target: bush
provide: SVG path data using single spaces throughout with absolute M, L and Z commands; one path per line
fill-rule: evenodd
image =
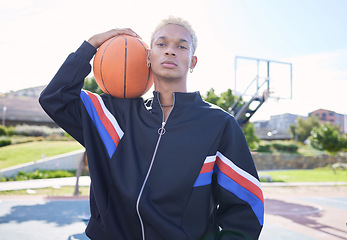
M 10 181 L 20 181 L 25 180 L 40 179 L 57 178 L 70 177 L 74 177 L 76 173 L 76 171 L 60 170 L 52 171 L 54 170 L 42 170 L 38 169 L 32 172 L 27 172 L 21 171 L 16 175 L 10 178 L 6 179 L 1 179 L 1 181 L 5 181 L 3 180 Z
M 284 152 L 295 153 L 297 152 L 299 147 L 295 144 L 291 143 L 290 144 L 282 143 L 273 143 L 272 145 L 274 149 L 275 149 L 280 152 Z
M 278 141 L 275 142 L 269 143 L 261 143 L 258 147 L 257 152 L 269 152 L 267 153 L 274 152 L 282 152 L 293 153 L 297 153 L 299 148 L 300 147 L 296 144 L 292 142 Z
M 2 125 L 0 125 L 0 136 L 7 136 L 7 127 Z
M 8 128 L 7 126 L 7 136 L 11 136 L 15 135 L 15 128 L 13 126 L 9 126 Z
M 12 144 L 17 144 L 33 142 L 38 141 L 44 141 L 45 139 L 45 138 L 41 136 L 37 137 L 33 137 L 19 136 L 14 136 L 16 137 L 11 137 L 11 140 Z
M 0 125 L 0 136 L 11 136 L 15 134 L 15 128 L 12 126 L 7 127 L 3 125 Z
M 265 145 L 261 144 L 258 146 L 258 147 L 257 151 L 260 152 L 272 152 L 271 149 L 271 145 L 269 144 L 263 144 Z
M 58 135 L 62 136 L 64 135 L 64 131 L 62 129 L 58 128 L 52 128 L 45 126 L 26 125 L 17 125 L 15 128 L 15 130 L 16 134 L 20 135 L 29 136 L 41 136 L 46 137 L 52 135 Z
M 11 140 L 9 139 L 0 139 L 0 147 L 11 145 Z
M 40 179 L 44 179 L 48 178 L 48 175 L 43 172 L 44 171 L 38 170 L 33 171 L 35 172 L 25 172 L 21 171 L 16 175 L 12 179 L 18 181 L 23 180 Z

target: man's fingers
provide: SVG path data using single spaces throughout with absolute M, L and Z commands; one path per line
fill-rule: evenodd
M 129 28 L 116 29 L 118 28 L 114 29 L 112 29 L 103 33 L 97 34 L 90 38 L 88 41 L 91 44 L 96 48 L 99 48 L 104 42 L 113 37 L 120 35 L 127 35 L 135 37 L 142 39 L 140 36 L 131 29 Z
M 131 29 L 129 28 L 125 28 L 123 29 L 116 29 L 112 30 L 114 31 L 114 36 L 121 35 L 127 35 L 139 38 L 141 39 L 141 37 L 135 32 Z

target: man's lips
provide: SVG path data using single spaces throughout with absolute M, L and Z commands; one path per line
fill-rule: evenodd
M 177 63 L 175 61 L 169 60 L 165 60 L 161 62 L 161 65 L 166 68 L 173 68 L 177 67 Z

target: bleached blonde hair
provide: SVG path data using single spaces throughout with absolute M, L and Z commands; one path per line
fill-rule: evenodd
M 192 54 L 194 55 L 197 45 L 197 37 L 194 30 L 189 22 L 179 17 L 175 17 L 171 16 L 167 18 L 162 20 L 154 30 L 152 33 L 151 38 L 151 43 L 150 41 L 151 46 L 152 46 L 154 39 L 155 34 L 161 29 L 167 25 L 172 24 L 177 25 L 183 27 L 190 33 L 192 40 Z

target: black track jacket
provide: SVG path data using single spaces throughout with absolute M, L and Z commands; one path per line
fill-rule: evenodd
M 159 92 L 154 92 L 154 97 L 145 103 L 142 98 L 130 99 L 118 99 L 106 94 L 98 95 L 81 89 L 85 78 L 91 71 L 90 61 L 97 50 L 86 41 L 75 53 L 70 54 L 53 79 L 40 96 L 40 104 L 50 117 L 86 148 L 91 180 L 90 205 L 91 209 L 91 218 L 86 229 L 87 236 L 94 240 L 146 240 L 245 239 L 257 239 L 262 228 L 264 208 L 262 191 L 254 164 L 242 131 L 233 117 L 221 109 L 203 101 L 199 93 L 175 93 L 173 110 L 164 124 L 163 115 L 159 100 Z

